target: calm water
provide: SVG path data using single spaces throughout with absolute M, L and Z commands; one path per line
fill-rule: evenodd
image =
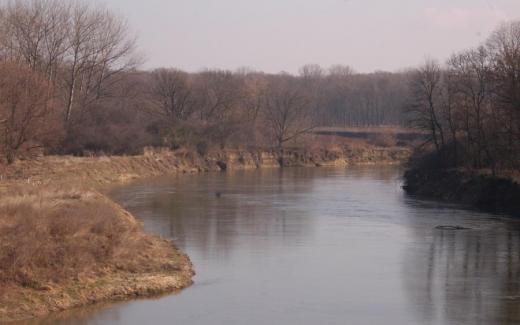
M 520 317 L 520 222 L 445 204 L 417 200 L 406 196 L 400 188 L 400 170 L 390 167 L 361 167 L 352 169 L 290 169 L 180 176 L 176 178 L 151 180 L 114 191 L 113 197 L 143 221 L 147 230 L 174 240 L 191 257 L 197 272 L 194 286 L 177 295 L 81 309 L 40 321 L 40 323 L 87 324 L 368 324 L 519 324 Z M 457 231 L 435 230 L 437 225 L 458 225 L 472 229 Z

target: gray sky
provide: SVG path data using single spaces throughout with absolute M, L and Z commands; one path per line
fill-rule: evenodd
M 145 69 L 163 66 L 195 71 L 205 68 L 234 69 L 245 66 L 268 72 L 297 72 L 299 67 L 307 63 L 316 63 L 326 67 L 335 64 L 346 64 L 361 72 L 380 70 L 392 71 L 416 65 L 422 62 L 426 56 L 444 60 L 453 52 L 477 45 L 502 21 L 520 18 L 520 0 L 257 0 L 103 0 L 108 6 L 127 18 L 134 31 L 139 35 L 139 44 L 147 59 Z

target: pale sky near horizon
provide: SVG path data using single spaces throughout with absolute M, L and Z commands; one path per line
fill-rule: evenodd
M 348 65 L 360 72 L 369 72 L 379 70 L 394 71 L 420 64 L 427 56 L 443 60 L 454 52 L 475 46 L 484 41 L 495 27 L 502 22 L 520 18 L 520 0 L 258 0 L 99 0 L 128 20 L 133 31 L 137 33 L 139 47 L 146 57 L 144 68 L 173 67 L 195 72 L 204 68 L 235 69 L 245 67 L 272 73 L 283 71 L 294 73 L 304 64 L 313 63 L 328 67 L 334 64 Z

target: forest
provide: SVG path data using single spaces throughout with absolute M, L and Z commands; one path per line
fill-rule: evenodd
M 406 80 L 409 73 L 378 72 L 367 74 L 356 73 L 351 67 L 339 65 L 326 69 L 314 64 L 303 66 L 297 75 L 282 73 L 273 75 L 242 68 L 236 71 L 206 70 L 191 73 L 172 68 L 163 68 L 148 72 L 140 69 L 144 59 L 136 45 L 136 36 L 131 33 L 125 20 L 103 8 L 90 6 L 85 2 L 35 1 L 11 1 L 0 7 L 0 151 L 6 162 L 11 163 L 18 158 L 29 158 L 42 153 L 84 155 L 113 154 L 140 154 L 144 147 L 193 148 L 203 154 L 210 147 L 253 147 L 276 148 L 292 144 L 301 136 L 317 127 L 328 126 L 344 127 L 355 126 L 405 125 L 406 121 L 403 109 L 408 91 Z

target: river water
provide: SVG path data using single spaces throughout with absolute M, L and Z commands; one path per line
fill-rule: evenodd
M 356 167 L 347 169 L 301 168 L 187 175 L 143 181 L 114 191 L 111 196 L 144 222 L 146 230 L 171 239 L 191 257 L 197 273 L 194 285 L 178 294 L 157 298 L 79 309 L 38 321 L 38 323 L 81 324 L 292 324 L 296 325 L 315 324 L 519 324 L 520 317 L 520 221 L 470 210 L 460 206 L 421 200 L 406 195 L 401 189 L 401 171 L 395 167 Z M 436 230 L 439 225 L 470 228 L 465 230 Z

